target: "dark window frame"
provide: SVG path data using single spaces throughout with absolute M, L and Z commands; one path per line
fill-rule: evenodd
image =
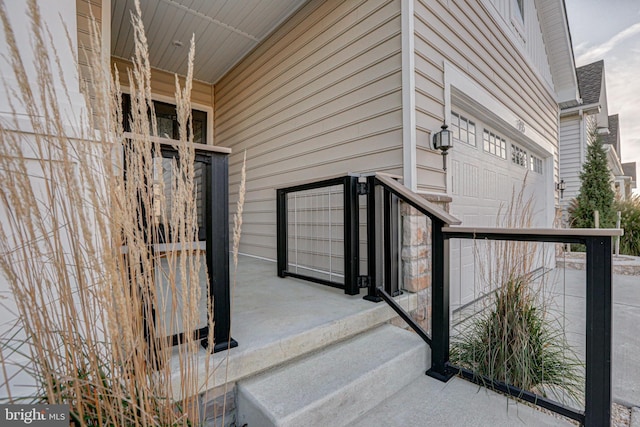
M 177 120 L 177 116 L 176 105 L 166 102 L 153 100 L 156 118 L 167 118 L 173 121 L 172 131 L 171 135 L 167 134 L 165 135 L 159 134 L 158 136 L 175 140 L 179 140 L 179 128 Z M 194 135 L 193 143 L 207 144 L 208 112 L 192 108 L 192 127 L 195 134 L 198 127 L 201 135 Z M 130 94 L 122 93 L 123 128 L 127 132 L 131 131 L 129 119 L 130 120 L 131 103 Z

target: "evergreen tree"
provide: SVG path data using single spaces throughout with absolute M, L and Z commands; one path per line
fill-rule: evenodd
M 588 137 L 587 157 L 580 175 L 581 185 L 579 194 L 573 204 L 574 208 L 571 212 L 571 228 L 594 228 L 594 211 L 599 211 L 599 228 L 615 228 L 616 215 L 613 207 L 615 194 L 612 188 L 606 153 L 594 120 L 589 126 Z

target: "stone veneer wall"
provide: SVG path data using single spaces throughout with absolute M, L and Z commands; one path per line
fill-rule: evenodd
M 640 276 L 640 257 L 634 257 L 623 255 L 618 256 L 613 256 L 612 265 L 612 270 L 613 274 L 636 276 Z M 561 252 L 556 252 L 556 266 L 559 268 L 564 268 L 572 270 L 586 270 L 586 265 L 585 254 L 580 252 L 569 252 L 565 253 Z
M 203 422 L 200 424 L 206 427 L 226 427 L 235 426 L 236 416 L 236 383 L 231 383 L 227 386 L 225 394 L 225 387 L 221 386 L 208 391 L 200 395 L 200 414 L 203 414 Z
M 415 321 L 419 323 L 428 333 L 431 329 L 431 221 L 424 215 L 411 206 L 401 202 L 400 208 L 401 222 L 401 257 L 402 263 L 401 267 L 402 275 L 401 290 L 418 294 L 418 308 L 410 313 Z M 391 321 L 398 326 L 406 327 L 405 322 L 398 318 Z
M 402 270 L 402 290 L 418 294 L 418 308 L 410 313 L 415 321 L 421 325 L 427 332 L 431 334 L 431 298 L 432 270 L 431 259 L 432 255 L 431 240 L 431 220 L 409 205 L 401 202 L 402 241 L 401 246 Z M 443 194 L 434 197 L 424 196 L 428 201 L 435 203 L 446 210 L 451 199 Z M 405 323 L 399 317 L 390 322 L 397 326 L 406 327 Z

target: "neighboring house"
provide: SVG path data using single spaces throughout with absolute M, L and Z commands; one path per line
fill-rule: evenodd
M 599 81 L 602 96 L 581 105 L 564 0 L 308 0 L 284 0 L 246 3 L 242 2 L 175 0 L 141 0 L 153 70 L 151 90 L 158 103 L 173 103 L 173 73 L 184 74 L 189 40 L 194 33 L 196 41 L 195 79 L 192 100 L 202 123 L 202 142 L 233 149 L 230 161 L 230 206 L 234 210 L 243 153 L 247 152 L 247 185 L 241 253 L 273 261 L 276 257 L 276 188 L 347 173 L 385 172 L 403 177 L 404 185 L 426 198 L 444 205 L 467 226 L 493 226 L 499 209 L 518 192 L 526 175 L 526 194 L 533 198 L 535 227 L 552 227 L 558 202 L 554 184 L 562 177 L 569 183 L 568 175 L 558 174 L 558 143 L 569 117 L 579 129 L 577 140 L 583 144 L 585 114 L 606 114 L 603 70 Z M 133 52 L 129 10 L 133 8 L 133 0 L 64 0 L 53 2 L 41 0 L 41 7 L 48 7 L 47 23 L 62 17 L 79 44 L 87 46 L 89 9 L 101 21 L 105 49 L 122 72 Z M 473 243 L 462 245 L 454 240 L 451 245 L 452 308 L 473 300 L 473 279 L 476 273 Z M 455 144 L 449 152 L 447 170 L 443 170 L 441 153 L 432 148 L 432 136 L 445 123 L 453 131 Z M 70 68 L 67 87 L 78 88 L 78 75 Z M 56 30 L 51 33 L 66 43 L 65 32 Z M 80 53 L 81 77 L 88 76 Z M 424 280 L 415 290 L 424 291 L 430 280 Z M 124 72 L 120 75 L 125 92 L 128 83 Z M 557 123 L 561 105 L 563 109 L 560 130 Z M 565 192 L 565 202 L 575 189 Z
M 624 172 L 624 176 L 630 178 L 627 180 L 625 180 L 625 184 L 624 191 L 625 198 L 631 197 L 633 193 L 633 190 L 637 188 L 637 167 L 636 162 L 627 162 L 622 164 L 623 170 Z
M 620 169 L 615 168 L 617 173 L 614 173 L 613 182 L 617 196 L 624 200 L 632 196 L 632 190 L 636 188 L 636 162 L 620 163 Z M 622 154 L 619 115 L 617 114 L 609 116 L 609 134 L 604 136 L 603 142 L 614 149 L 608 149 L 613 154 L 617 155 L 617 159 L 622 160 Z
M 577 196 L 580 188 L 580 180 L 579 175 L 586 160 L 586 155 L 588 140 L 589 121 L 595 120 L 599 129 L 608 128 L 608 106 L 606 100 L 606 90 L 603 60 L 576 69 L 579 85 L 581 99 L 577 102 L 563 105 L 560 115 L 560 126 L 559 179 L 563 180 L 565 185 L 563 196 L 560 201 L 563 217 L 563 225 L 567 224 L 566 212 L 571 200 Z
M 621 141 L 619 117 L 617 113 L 608 117 L 609 133 L 603 136 L 603 142 L 610 158 L 609 162 L 612 175 L 612 182 L 617 198 L 625 199 L 631 196 L 631 190 L 636 187 L 632 182 L 636 180 L 631 177 L 635 175 L 635 164 L 630 165 L 625 168 L 625 164 L 621 163 L 622 154 L 621 147 Z M 630 173 L 633 168 L 633 175 Z
M 618 114 L 609 115 L 607 98 L 604 61 L 601 60 L 576 69 L 580 92 L 581 102 L 563 105 L 560 115 L 560 147 L 559 178 L 565 182 L 565 191 L 560 202 L 563 213 L 563 226 L 568 224 L 567 210 L 572 200 L 579 194 L 580 186 L 580 173 L 586 160 L 587 146 L 589 141 L 588 134 L 590 123 L 595 122 L 598 133 L 601 137 L 606 151 L 612 186 L 619 197 L 624 198 L 630 196 L 631 186 L 631 177 L 627 175 L 620 160 L 621 156 L 621 140 Z

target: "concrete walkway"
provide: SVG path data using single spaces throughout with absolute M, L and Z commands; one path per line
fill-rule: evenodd
M 613 274 L 613 355 L 612 359 L 613 401 L 628 407 L 635 407 L 640 406 L 640 277 L 636 276 Z M 561 305 L 566 315 L 566 329 L 571 343 L 577 345 L 579 354 L 584 354 L 585 332 L 584 320 L 586 316 L 585 287 L 586 281 L 585 271 L 565 269 L 558 269 L 551 273 L 552 279 L 556 284 L 554 291 L 556 295 L 556 304 Z
M 629 406 L 640 406 L 640 276 L 621 276 L 615 275 L 614 279 L 613 298 L 614 302 L 613 315 L 613 391 L 614 401 Z
M 353 423 L 350 427 L 379 427 L 433 426 L 442 427 L 477 426 L 503 427 L 524 426 L 571 426 L 576 424 L 564 418 L 534 408 L 459 378 L 454 378 L 445 384 L 423 374 L 398 394 L 385 401 Z

